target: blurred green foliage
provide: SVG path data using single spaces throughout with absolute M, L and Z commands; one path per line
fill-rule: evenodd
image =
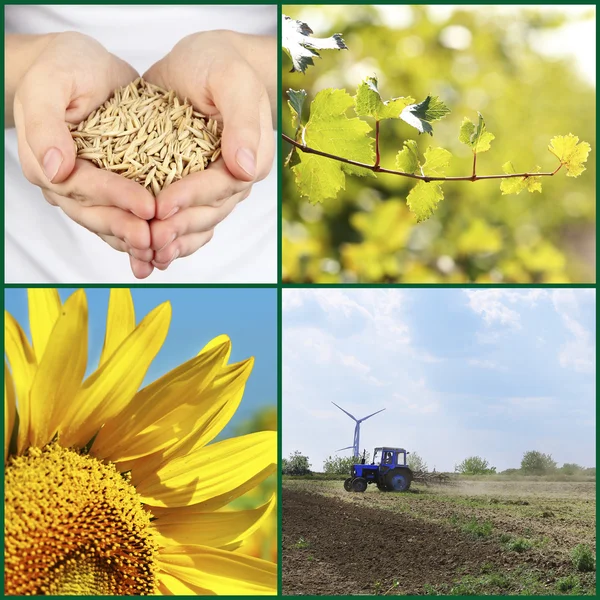
M 381 122 L 382 166 L 392 167 L 405 139 L 417 139 L 421 153 L 430 145 L 447 148 L 454 156 L 446 175 L 470 175 L 472 151 L 459 142 L 458 135 L 464 116 L 474 121 L 479 110 L 496 137 L 490 151 L 478 157 L 478 174 L 502 173 L 502 165 L 509 160 L 519 172 L 540 166 L 545 171 L 554 169 L 558 161 L 546 150 L 552 137 L 572 133 L 593 146 L 586 170 L 579 179 L 567 178 L 562 170 L 556 177 L 543 179 L 543 192 L 503 196 L 496 181 L 445 183 L 445 197 L 433 217 L 418 225 L 405 204 L 413 182 L 400 177 L 380 174 L 376 179 L 346 177 L 346 188 L 336 198 L 315 206 L 299 196 L 289 167 L 283 170 L 283 280 L 292 282 L 391 282 L 414 283 L 457 282 L 594 282 L 595 270 L 595 88 L 580 76 L 571 59 L 548 58 L 535 52 L 530 41 L 537 34 L 551 35 L 564 24 L 566 17 L 539 9 L 520 10 L 511 14 L 496 13 L 492 5 L 454 13 L 447 19 L 434 18 L 436 6 L 404 6 L 401 10 L 410 11 L 411 25 L 395 25 L 386 15 L 387 7 L 361 6 L 284 6 L 284 14 L 307 21 L 319 37 L 341 32 L 350 50 L 324 52 L 306 74 L 290 73 L 291 63 L 284 54 L 282 102 L 283 132 L 294 136 L 285 90 L 303 88 L 308 92 L 307 107 L 318 91 L 327 88 L 345 89 L 353 95 L 364 77 L 377 74 L 383 98 L 409 95 L 419 100 L 430 94 L 438 95 L 453 111 L 434 126 L 434 136 L 416 136 L 413 129 L 399 120 Z M 282 161 L 291 148 L 282 143 Z
M 263 524 L 247 539 L 238 551 L 241 553 L 271 561 L 277 563 L 277 508 L 275 507 Z M 259 409 L 248 419 L 237 426 L 234 435 L 244 435 L 260 431 L 278 431 L 277 407 L 271 406 L 266 406 Z M 231 504 L 230 508 L 238 510 L 247 510 L 256 508 L 269 500 L 277 491 L 277 475 L 272 475 L 264 481 Z

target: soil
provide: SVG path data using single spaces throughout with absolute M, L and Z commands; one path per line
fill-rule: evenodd
M 376 497 L 389 500 L 403 496 L 395 494 L 349 494 L 353 501 L 349 502 L 333 497 L 301 490 L 288 489 L 284 486 L 282 493 L 282 561 L 283 569 L 282 592 L 287 595 L 385 594 L 388 590 L 393 594 L 424 594 L 426 585 L 451 584 L 468 575 L 476 576 L 489 569 L 505 572 L 526 567 L 539 575 L 550 590 L 558 577 L 568 574 L 570 568 L 567 560 L 556 552 L 531 552 L 526 556 L 506 551 L 496 539 L 476 539 L 448 525 L 428 521 L 377 507 Z

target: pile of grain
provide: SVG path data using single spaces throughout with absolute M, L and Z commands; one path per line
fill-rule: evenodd
M 99 167 L 116 172 L 143 185 L 156 195 L 165 187 L 188 174 L 203 170 L 220 156 L 220 132 L 216 121 L 196 111 L 187 101 L 181 102 L 173 91 L 168 92 L 139 78 L 126 87 L 118 89 L 113 96 L 78 125 L 69 126 L 76 146 L 78 158 L 90 160 Z

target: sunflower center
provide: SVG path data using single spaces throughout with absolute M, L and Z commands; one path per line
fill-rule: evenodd
M 51 443 L 42 449 L 30 448 L 25 455 L 11 458 L 5 469 L 5 595 L 147 595 L 155 592 L 156 548 L 150 528 L 150 514 L 144 510 L 134 487 L 112 464 L 105 464 L 91 457 Z

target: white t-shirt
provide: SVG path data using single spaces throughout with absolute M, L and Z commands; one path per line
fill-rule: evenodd
M 217 29 L 228 29 L 250 34 L 277 35 L 277 6 L 68 6 L 13 6 L 5 6 L 5 33 L 39 34 L 63 31 L 76 31 L 92 36 L 113 53 L 129 63 L 140 73 L 167 54 L 180 39 L 194 32 Z M 48 204 L 39 189 L 24 178 L 18 158 L 15 129 L 5 131 L 5 279 L 7 283 L 140 283 L 130 272 L 128 255 L 115 251 L 94 234 L 73 222 L 59 209 Z M 151 283 L 272 283 L 277 281 L 277 171 L 275 163 L 268 178 L 254 186 L 251 195 L 234 210 L 216 229 L 212 241 L 189 257 L 175 260 L 165 272 L 155 270 L 144 282 Z

